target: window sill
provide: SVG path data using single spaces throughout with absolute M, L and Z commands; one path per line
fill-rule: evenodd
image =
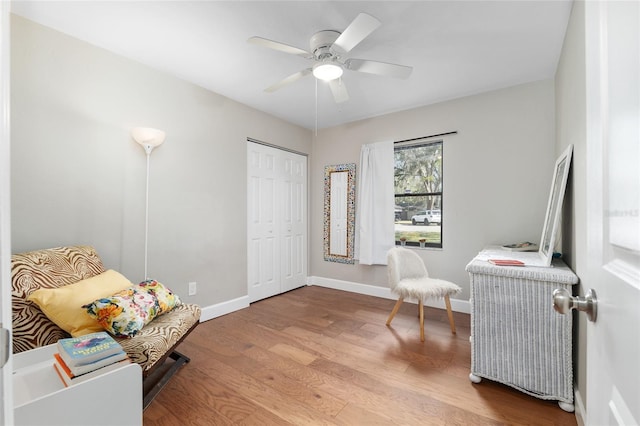
M 440 246 L 429 245 L 421 246 L 417 243 L 407 243 L 403 245 L 398 241 L 396 241 L 395 244 L 396 246 L 401 247 L 413 249 L 428 250 L 442 250 L 442 247 Z

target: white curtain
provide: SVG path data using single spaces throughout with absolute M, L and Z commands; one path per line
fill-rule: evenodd
M 386 256 L 388 250 L 395 245 L 394 220 L 394 208 L 395 204 L 394 191 L 394 154 L 393 141 L 363 145 L 361 149 L 359 175 L 359 183 L 356 222 L 357 229 L 356 236 L 356 253 L 360 264 L 371 265 L 376 264 L 387 265 Z

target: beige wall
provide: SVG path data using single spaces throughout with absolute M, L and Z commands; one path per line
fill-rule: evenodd
M 585 38 L 585 7 L 583 1 L 575 1 L 573 7 L 555 79 L 556 93 L 556 129 L 556 154 L 558 155 L 570 144 L 574 145 L 572 168 L 568 183 L 563 214 L 563 250 L 568 263 L 579 277 L 586 269 L 586 176 L 586 79 Z M 575 338 L 575 355 L 576 385 L 586 405 L 586 390 L 586 315 L 575 315 L 574 318 L 577 322 L 574 332 Z M 579 293 L 584 294 L 585 290 L 580 288 Z
M 204 307 L 247 295 L 246 214 L 246 138 L 250 137 L 307 153 L 311 151 L 311 132 L 188 83 L 16 16 L 12 16 L 11 96 L 12 125 L 12 251 L 16 252 L 70 244 L 90 244 L 96 247 L 107 267 L 119 270 L 133 281 L 142 280 L 144 273 L 144 206 L 146 161 L 144 151 L 130 138 L 130 129 L 139 126 L 157 127 L 167 132 L 166 142 L 151 154 L 149 234 L 149 274 L 170 286 L 186 301 L 195 301 Z M 194 297 L 186 296 L 189 281 L 198 282 L 198 294 Z
M 391 114 L 320 131 L 314 140 L 310 168 L 310 242 L 310 276 L 384 287 L 388 285 L 384 266 L 346 265 L 323 261 L 323 166 L 342 163 L 359 162 L 360 147 L 364 144 L 388 140 L 400 140 L 453 131 L 459 134 L 444 138 L 443 225 L 443 250 L 417 250 L 424 259 L 432 275 L 458 283 L 464 290 L 458 299 L 469 300 L 469 279 L 464 267 L 485 245 L 540 240 L 555 158 L 554 88 L 552 80 L 546 80 Z

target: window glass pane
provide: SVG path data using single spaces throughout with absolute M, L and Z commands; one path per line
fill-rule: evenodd
M 396 241 L 404 240 L 404 244 L 415 246 L 442 247 L 442 141 L 425 145 L 401 147 L 395 147 L 395 198 L 396 202 L 395 211 L 395 229 Z
M 396 213 L 395 232 L 397 242 L 402 236 L 412 245 L 419 245 L 420 240 L 424 239 L 424 246 L 430 246 L 441 247 L 441 234 L 442 212 L 440 208 L 427 209 L 426 206 L 431 205 L 440 205 L 441 196 L 398 196 L 396 199 Z
M 395 178 L 394 182 L 396 194 L 419 193 L 433 193 L 442 191 L 442 142 L 425 145 L 395 148 Z

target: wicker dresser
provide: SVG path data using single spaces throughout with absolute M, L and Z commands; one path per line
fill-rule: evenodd
M 558 400 L 561 408 L 573 412 L 572 315 L 560 315 L 554 311 L 552 297 L 553 289 L 566 287 L 571 293 L 571 287 L 578 282 L 578 278 L 562 260 L 555 259 L 550 268 L 496 266 L 488 262 L 487 258 L 500 258 L 517 257 L 508 252 L 500 253 L 490 248 L 479 253 L 467 266 L 471 282 L 471 339 L 472 353 L 470 379 L 477 384 L 484 378 L 505 384 L 535 397 L 547 400 Z

